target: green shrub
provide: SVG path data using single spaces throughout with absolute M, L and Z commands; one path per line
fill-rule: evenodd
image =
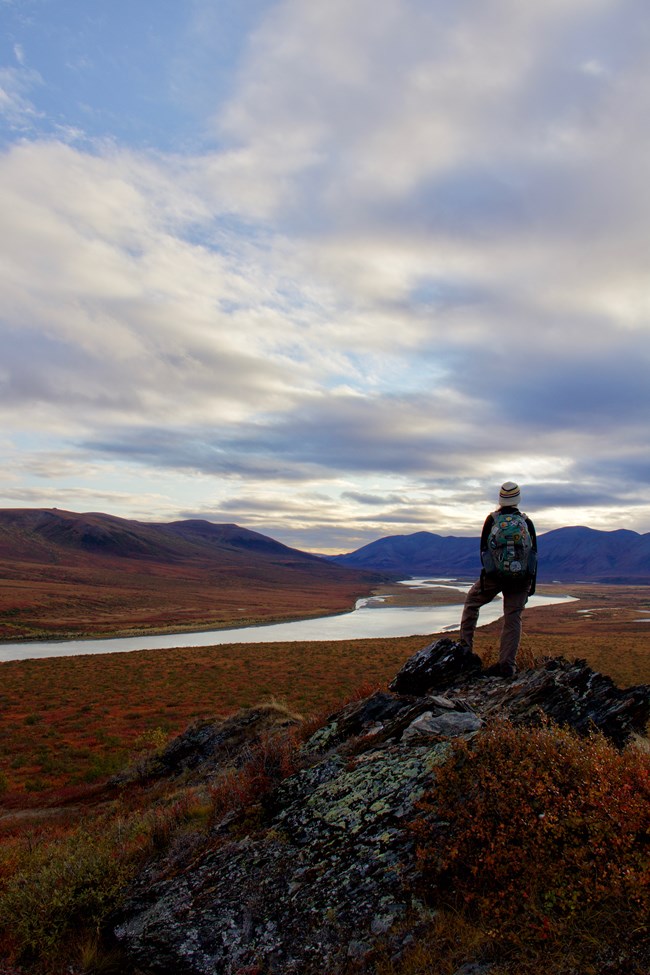
M 24 785 L 25 792 L 44 792 L 47 788 L 47 784 L 41 776 L 37 776 L 33 778 L 25 780 Z
M 122 769 L 125 760 L 126 750 L 122 749 L 115 751 L 97 752 L 91 755 L 88 765 L 81 776 L 75 776 L 74 779 L 86 783 L 91 783 L 103 780 L 116 773 Z
M 189 800 L 183 797 L 179 801 L 127 817 L 110 815 L 90 825 L 83 825 L 60 837 L 31 838 L 11 866 L 0 890 L 0 957 L 38 965 L 39 973 L 48 971 L 63 959 L 71 960 L 80 953 L 100 928 L 108 913 L 117 906 L 126 886 L 148 855 L 170 842 L 191 811 Z
M 80 829 L 75 834 L 57 842 L 39 845 L 26 856 L 22 865 L 10 879 L 0 897 L 0 922 L 4 935 L 19 957 L 46 958 L 54 956 L 65 943 L 70 933 L 81 921 L 91 929 L 99 924 L 105 914 L 116 902 L 117 896 L 129 874 L 128 865 L 116 854 L 113 835 L 105 839 Z
M 422 803 L 423 818 L 416 824 L 418 867 L 429 891 L 435 891 L 438 902 L 462 909 L 468 917 L 480 922 L 501 948 L 521 950 L 581 943 L 598 944 L 606 954 L 608 936 L 617 949 L 640 945 L 648 935 L 647 922 L 650 910 L 648 843 L 650 835 L 650 759 L 636 747 L 620 752 L 599 735 L 584 739 L 552 726 L 531 730 L 516 729 L 507 722 L 496 722 L 470 744 L 457 743 L 451 760 L 439 770 L 435 784 Z
M 170 735 L 162 728 L 158 727 L 147 729 L 135 740 L 134 747 L 136 750 L 160 753 L 166 745 Z

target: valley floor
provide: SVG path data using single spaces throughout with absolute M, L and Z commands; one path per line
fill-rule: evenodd
M 230 645 L 6 662 L 0 665 L 0 800 L 6 809 L 41 807 L 93 794 L 100 783 L 137 754 L 184 730 L 191 721 L 209 716 L 224 716 L 274 697 L 302 715 L 328 712 L 361 688 L 383 688 L 410 655 L 436 638 L 436 633 L 410 637 L 361 640 Z M 586 659 L 592 668 L 607 674 L 621 687 L 650 682 L 649 623 L 637 622 L 650 615 L 650 590 L 646 587 L 575 586 L 561 589 L 577 597 L 579 601 L 526 610 L 519 662 L 522 668 L 547 655 Z M 488 664 L 497 657 L 500 623 L 478 628 L 475 649 Z M 449 599 L 450 590 L 443 590 L 440 598 Z

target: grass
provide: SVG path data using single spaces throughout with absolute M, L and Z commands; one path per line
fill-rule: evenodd
M 189 791 L 173 802 L 152 804 L 140 809 L 123 809 L 117 803 L 107 811 L 78 822 L 20 831 L 3 844 L 0 862 L 0 957 L 21 966 L 20 970 L 37 973 L 90 972 L 82 960 L 90 945 L 98 943 L 99 932 L 108 914 L 118 906 L 125 886 L 154 852 L 167 845 L 183 824 L 189 822 L 193 813 Z
M 105 785 L 112 773 L 156 749 L 198 717 L 227 716 L 272 694 L 290 709 L 305 716 L 311 727 L 361 687 L 384 687 L 409 656 L 437 636 L 426 634 L 409 638 L 226 646 L 15 661 L 1 664 L 0 707 L 0 827 L 0 918 L 6 918 L 1 952 L 41 975 L 59 975 L 61 951 L 82 971 L 93 971 L 106 959 L 96 937 L 101 920 L 130 876 L 157 850 L 175 842 L 200 842 L 215 814 L 233 801 L 243 807 L 276 776 L 292 769 L 292 750 L 275 753 L 271 748 L 237 779 L 225 779 L 209 793 L 181 789 L 151 793 L 134 788 L 129 796 L 119 798 Z M 592 587 L 582 595 L 599 610 L 589 620 L 575 611 L 578 604 L 526 611 L 520 662 L 525 667 L 544 655 L 586 658 L 592 667 L 610 675 L 621 687 L 650 681 L 650 649 L 645 626 L 632 622 L 648 590 L 628 594 Z M 450 975 L 467 957 L 488 957 L 495 944 L 491 926 L 468 905 L 443 904 L 432 927 L 399 963 L 384 958 L 377 961 L 377 975 Z M 525 968 L 509 968 L 504 943 L 494 975 L 521 975 L 544 969 L 546 975 L 569 975 L 539 944 Z M 475 649 L 488 663 L 497 657 L 499 622 L 477 630 Z M 595 907 L 590 921 L 583 910 L 584 930 L 596 937 L 600 915 Z M 575 953 L 577 933 L 554 938 Z M 589 975 L 589 963 L 584 952 L 580 974 Z M 612 967 L 597 974 L 618 975 Z
M 13 809 L 68 798 L 106 778 L 140 749 L 144 735 L 170 736 L 181 732 L 191 721 L 202 717 L 225 716 L 242 707 L 250 707 L 272 694 L 304 716 L 330 709 L 364 682 L 385 687 L 408 656 L 435 638 L 435 634 L 403 638 L 307 643 L 247 644 L 13 661 L 0 665 L 0 787 L 4 806 Z M 613 620 L 593 625 L 576 613 L 576 604 L 527 611 L 519 661 L 522 667 L 542 656 L 582 657 L 621 686 L 650 682 L 650 648 L 645 627 Z M 488 663 L 496 658 L 500 622 L 478 629 L 474 648 Z
M 45 564 L 0 558 L 0 639 L 11 642 L 113 636 L 223 628 L 345 612 L 352 608 L 357 598 L 369 594 L 373 579 L 351 570 L 334 579 L 332 566 L 268 563 L 243 571 L 240 565 L 185 561 L 178 563 L 143 562 L 137 559 L 112 559 L 78 555 L 76 563 L 58 564 L 58 558 Z M 68 552 L 62 558 L 75 558 Z
M 227 814 L 236 813 L 246 831 L 257 828 L 261 820 L 260 800 L 274 785 L 301 767 L 299 736 L 291 731 L 274 732 L 272 726 L 245 750 L 246 761 L 236 769 L 226 767 L 205 785 L 188 785 L 182 781 L 143 783 L 135 765 L 132 779 L 116 799 L 87 809 L 85 816 L 74 815 L 52 822 L 16 822 L 7 830 L 0 851 L 0 971 L 36 975 L 96 975 L 101 971 L 123 975 L 126 970 L 124 959 L 102 940 L 101 933 L 109 915 L 119 907 L 125 889 L 146 863 L 164 852 L 173 859 L 176 852 L 191 849 L 195 854 L 216 844 L 210 829 Z M 276 703 L 267 707 L 282 725 L 293 716 Z M 154 736 L 147 744 L 150 752 L 158 750 L 161 744 Z M 10 964 L 9 970 L 2 967 L 2 959 Z
M 50 790 L 70 790 L 97 779 L 94 773 L 98 766 L 124 762 L 144 735 L 155 733 L 167 736 L 181 732 L 194 718 L 227 715 L 241 707 L 251 707 L 272 693 L 303 715 L 331 707 L 365 680 L 385 683 L 410 651 L 389 641 L 340 643 L 242 645 L 98 655 L 10 662 L 2 665 L 2 699 L 0 713 L 0 770 L 7 778 L 4 805 L 23 805 L 26 782 L 38 775 Z M 409 641 L 415 650 L 422 642 L 422 637 Z

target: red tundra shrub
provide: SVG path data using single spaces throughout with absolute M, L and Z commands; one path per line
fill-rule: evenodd
M 278 733 L 270 732 L 265 733 L 250 747 L 244 764 L 239 767 L 228 768 L 219 776 L 210 788 L 210 794 L 213 807 L 213 814 L 216 819 L 231 811 L 242 811 L 248 806 L 259 802 L 276 785 L 299 769 L 300 765 L 297 735 L 291 731 Z
M 440 902 L 460 907 L 492 931 L 502 944 L 570 940 L 579 931 L 600 930 L 606 922 L 613 941 L 639 944 L 647 940 L 649 911 L 650 755 L 634 746 L 620 752 L 599 734 L 586 739 L 553 726 L 521 730 L 499 720 L 470 743 L 458 742 L 450 761 L 440 769 L 434 786 L 422 801 L 422 817 L 416 825 L 418 863 L 428 891 Z

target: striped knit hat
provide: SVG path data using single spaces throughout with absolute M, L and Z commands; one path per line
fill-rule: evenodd
M 509 481 L 503 484 L 500 490 L 499 497 L 499 505 L 502 507 L 510 506 L 514 507 L 518 507 L 521 500 L 520 489 L 518 485 L 513 482 Z

